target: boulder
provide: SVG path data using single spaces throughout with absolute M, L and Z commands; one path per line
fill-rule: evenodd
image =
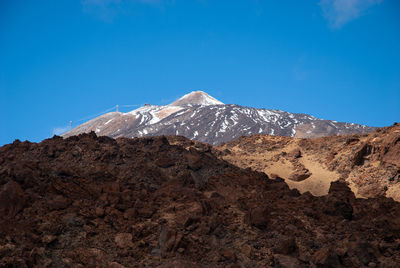
M 230 248 L 224 248 L 219 251 L 219 252 L 221 256 L 224 259 L 228 261 L 236 261 L 236 254 L 234 250 Z
M 288 255 L 296 251 L 297 247 L 296 242 L 294 237 L 281 236 L 276 240 L 274 248 L 273 248 L 275 253 L 281 254 Z
M 320 249 L 316 251 L 312 257 L 312 262 L 319 267 L 341 267 L 341 265 L 338 257 L 336 253 L 330 248 L 329 247 L 325 247 Z
M 132 239 L 132 234 L 128 233 L 120 233 L 116 235 L 114 240 L 117 245 L 121 248 L 128 248 L 133 246 Z
M 302 267 L 300 262 L 296 258 L 280 254 L 275 254 L 274 257 L 275 268 L 298 268 Z
M 0 192 L 0 217 L 14 217 L 25 205 L 26 201 L 26 197 L 23 190 L 17 182 L 13 181 L 9 181 L 9 182 L 5 184 L 2 188 Z
M 265 229 L 267 226 L 269 219 L 269 212 L 267 208 L 259 207 L 257 207 L 252 209 L 246 214 L 245 219 L 245 223 L 246 221 L 249 225 L 254 226 L 260 229 Z

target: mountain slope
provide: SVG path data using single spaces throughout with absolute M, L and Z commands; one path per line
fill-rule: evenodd
M 241 136 L 256 134 L 265 134 L 295 137 L 316 137 L 332 135 L 368 132 L 375 128 L 349 123 L 343 123 L 327 120 L 318 119 L 310 115 L 290 113 L 277 110 L 259 109 L 230 104 L 224 104 L 204 92 L 198 91 L 186 95 L 171 104 L 163 106 L 153 105 L 147 105 L 127 113 L 114 112 L 105 114 L 81 125 L 64 134 L 65 137 L 93 131 L 98 135 L 103 135 L 113 137 L 135 137 L 165 135 L 182 135 L 188 138 L 212 144 L 231 141 Z

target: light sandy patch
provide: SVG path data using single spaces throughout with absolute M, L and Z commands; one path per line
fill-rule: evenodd
M 305 180 L 298 182 L 292 181 L 287 179 L 286 182 L 290 188 L 295 188 L 302 193 L 309 191 L 312 194 L 316 196 L 320 196 L 328 194 L 331 182 L 336 181 L 340 178 L 339 174 L 335 172 L 329 170 L 317 161 L 312 159 L 310 156 L 305 155 L 298 160 L 313 174 Z
M 267 174 L 270 178 L 272 174 L 275 174 L 282 178 L 286 179 L 293 173 L 294 169 L 292 163 L 289 161 L 285 159 L 286 160 L 275 162 L 269 162 L 268 166 L 265 168 L 263 172 Z
M 398 183 L 389 186 L 387 191 L 386 192 L 386 197 L 390 197 L 397 201 L 399 201 L 400 199 L 400 184 Z

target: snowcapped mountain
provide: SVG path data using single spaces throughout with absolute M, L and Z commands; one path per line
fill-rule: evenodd
M 196 91 L 188 94 L 168 105 L 146 105 L 127 113 L 113 112 L 102 115 L 87 122 L 63 134 L 66 137 L 86 132 L 95 131 L 97 135 L 103 135 L 113 137 L 136 137 L 162 135 L 181 135 L 196 140 L 213 144 L 230 141 L 242 136 L 254 134 L 264 134 L 288 136 L 301 138 L 367 132 L 374 130 L 374 128 L 362 125 L 319 119 L 309 115 L 290 113 L 277 110 L 259 109 L 230 104 L 224 104 L 216 99 L 201 91 Z
M 195 91 L 185 95 L 179 99 L 169 105 L 176 106 L 182 106 L 187 105 L 191 106 L 196 105 L 221 105 L 225 104 L 216 99 L 210 96 L 206 93 L 201 91 Z

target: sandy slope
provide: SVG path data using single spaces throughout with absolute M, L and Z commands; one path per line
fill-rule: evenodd
M 282 177 L 291 188 L 295 188 L 302 192 L 308 191 L 317 196 L 327 194 L 331 182 L 338 180 L 346 181 L 357 197 L 369 198 L 384 195 L 400 201 L 400 125 L 394 125 L 369 134 L 361 134 L 337 136 L 309 139 L 303 139 L 264 135 L 257 135 L 240 138 L 232 142 L 226 143 L 217 147 L 220 152 L 220 157 L 242 168 L 251 168 L 265 173 L 271 177 Z
M 246 149 L 240 146 L 236 146 L 229 148 L 232 153 L 225 156 L 224 159 L 242 167 L 251 167 L 263 172 L 272 177 L 282 177 L 292 190 L 294 187 L 302 193 L 308 191 L 314 195 L 319 196 L 327 194 L 330 186 L 330 183 L 339 179 L 340 175 L 335 171 L 331 171 L 323 164 L 319 163 L 313 154 L 305 154 L 297 160 L 301 164 L 310 171 L 311 175 L 307 179 L 300 181 L 294 181 L 289 179 L 292 173 L 295 172 L 295 167 L 290 156 L 282 155 L 282 152 L 290 152 L 300 148 L 298 143 L 300 139 L 290 139 L 288 142 L 278 149 L 253 152 L 249 154 Z M 264 136 L 257 139 L 255 144 L 261 145 L 264 141 L 265 138 L 279 141 L 282 138 L 287 141 L 286 137 Z M 225 150 L 229 145 L 220 147 Z

